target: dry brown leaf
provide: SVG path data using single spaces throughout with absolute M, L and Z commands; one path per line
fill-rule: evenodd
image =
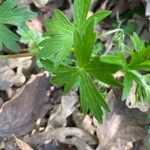
M 13 70 L 9 70 L 7 71 L 2 74 L 0 74 L 0 90 L 2 91 L 6 91 L 7 90 L 14 85 L 15 81 L 17 80 L 15 72 Z
M 18 5 L 19 6 L 26 6 L 26 7 L 30 5 L 32 3 L 33 3 L 37 6 L 36 7 L 40 8 L 45 6 L 49 1 L 53 1 L 51 0 L 21 0 Z
M 33 75 L 30 80 L 25 84 L 11 100 L 3 104 L 0 110 L 0 137 L 11 136 L 12 134 L 17 135 L 23 135 L 32 130 L 37 119 L 43 116 L 47 110 L 46 108 L 48 107 L 47 103 L 49 99 L 49 95 L 47 95 L 47 92 L 49 85 L 48 79 L 45 77 L 47 76 L 42 73 L 37 75 Z
M 32 19 L 32 20 L 27 22 L 27 24 L 29 28 L 41 33 L 43 32 L 43 28 L 42 24 L 38 18 L 36 18 Z
M 99 124 L 94 118 L 94 124 L 96 127 L 96 132 L 99 139 L 99 145 L 97 149 L 98 150 L 128 150 L 132 148 L 132 144 L 129 144 L 130 141 L 132 143 L 141 140 L 146 140 L 147 132 L 147 130 L 141 126 L 147 125 L 148 121 L 146 120 L 147 114 L 142 112 L 137 109 L 134 109 L 132 110 L 127 107 L 124 102 L 121 101 L 121 92 L 117 90 L 114 95 L 113 91 L 109 92 L 107 99 L 112 111 L 111 113 L 106 113 L 104 119 L 105 117 L 103 124 Z
M 48 128 L 51 127 L 49 128 L 53 127 L 52 128 L 62 127 L 66 126 L 67 122 L 67 117 L 69 117 L 74 111 L 76 107 L 75 106 L 75 105 L 78 101 L 78 97 L 76 92 L 71 92 L 71 93 L 65 96 L 62 96 L 61 101 L 61 106 L 60 104 L 56 111 L 52 114 L 51 115 L 48 122 L 49 125 Z
M 32 0 L 37 7 L 40 8 L 45 6 L 49 1 L 50 0 Z
M 89 146 L 85 141 L 79 138 L 74 137 L 68 140 L 70 144 L 75 145 L 75 146 L 77 149 L 78 150 L 95 150 Z
M 23 85 L 25 83 L 26 79 L 24 75 L 20 72 L 19 74 L 14 72 L 14 70 L 13 69 L 17 67 L 17 71 L 19 67 L 20 68 L 25 61 L 27 65 L 29 60 L 30 63 L 31 59 L 30 61 L 31 58 L 18 58 L 20 59 L 16 59 L 2 60 L 0 62 L 0 90 L 2 91 L 6 91 L 11 87 L 14 85 L 19 86 L 19 87 Z M 24 70 L 27 70 L 27 68 L 22 67 L 22 70 L 20 71 Z M 30 67 L 29 65 L 28 68 Z M 23 66 L 25 66 L 24 64 Z
M 86 131 L 92 135 L 94 135 L 95 131 L 95 127 L 93 125 L 93 121 L 92 117 L 88 115 L 84 116 L 82 112 L 77 109 L 76 112 L 75 110 L 72 116 L 74 122 L 76 126 L 77 127 L 85 131 Z
M 27 143 L 21 140 L 14 136 L 13 136 L 15 139 L 17 146 L 22 150 L 33 150 Z
M 93 135 L 95 133 L 95 129 L 93 125 L 93 120 L 92 122 L 93 119 L 88 115 L 86 115 L 83 121 L 82 125 L 84 130 L 89 132 L 89 133 Z
M 0 63 L 0 90 L 3 91 L 8 90 L 15 82 L 17 78 L 16 77 L 15 72 L 11 69 L 7 69 L 14 63 L 16 63 L 12 60 L 1 60 Z M 3 70 L 6 70 L 4 73 Z
M 76 126 L 76 127 L 81 128 L 84 126 L 82 124 L 85 116 L 83 115 L 79 109 L 76 109 L 72 115 L 73 120 Z
M 97 144 L 97 139 L 93 136 L 82 130 L 78 128 L 70 127 L 61 127 L 63 128 L 49 129 L 44 132 L 35 134 L 34 136 L 30 137 L 25 137 L 25 139 L 24 140 L 35 145 L 44 143 L 46 141 L 50 141 L 50 142 L 54 140 L 55 141 L 57 141 L 63 143 L 69 144 L 68 142 L 72 141 L 69 139 L 76 138 L 80 140 L 80 141 L 84 141 L 85 143 L 89 145 L 93 145 Z M 69 143 L 72 144 L 74 143 Z M 69 137 L 71 138 L 68 138 Z

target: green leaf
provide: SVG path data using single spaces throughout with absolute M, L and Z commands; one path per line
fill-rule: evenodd
M 52 80 L 52 82 L 56 85 L 63 86 L 64 84 L 64 92 L 67 93 L 68 93 L 77 81 L 78 80 L 79 70 L 77 68 L 73 67 L 65 66 L 65 70 L 64 68 L 63 72 L 59 73 L 60 72 L 55 73 L 55 75 Z
M 93 83 L 91 78 L 90 75 L 81 69 L 80 68 L 72 67 L 64 65 L 61 65 L 57 68 L 54 67 L 54 63 L 51 61 L 47 59 L 46 60 L 42 59 L 40 61 L 41 63 L 44 67 L 47 70 L 51 73 L 53 74 L 52 82 L 56 85 L 63 86 L 64 86 L 64 90 L 66 93 L 70 91 L 72 87 L 78 83 L 79 87 L 80 94 L 81 98 L 81 106 L 84 113 L 88 113 L 88 109 L 89 110 L 91 114 L 95 116 L 96 119 L 100 122 L 102 122 L 103 109 L 110 111 L 104 99 L 101 95 L 98 90 Z
M 100 122 L 102 122 L 103 110 L 104 108 L 106 111 L 110 111 L 109 107 L 108 106 L 105 101 L 101 95 L 98 90 L 93 83 L 91 78 L 86 72 L 82 71 L 80 74 L 79 79 L 80 92 L 81 106 L 82 110 L 84 114 L 87 114 L 88 110 L 89 110 L 92 115 L 94 115 L 95 118 Z
M 143 63 L 150 58 L 150 46 L 147 47 L 139 51 L 137 51 L 134 53 L 133 53 L 129 66 L 130 69 L 136 69 L 139 64 Z
M 43 68 L 49 72 L 51 75 L 51 73 L 55 73 L 54 64 L 51 60 L 47 59 L 39 59 L 41 64 L 42 64 Z M 57 69 L 57 68 L 56 67 L 56 69 Z
M 87 21 L 94 20 L 95 20 L 95 24 L 99 23 L 100 22 L 104 19 L 111 14 L 111 11 L 106 10 L 102 10 L 102 11 L 97 12 L 90 17 L 89 17 Z
M 15 8 L 15 9 L 3 12 L 4 13 L 0 14 L 0 23 L 5 24 L 7 24 L 19 26 L 24 22 L 26 22 L 28 20 L 32 19 L 33 16 L 35 16 L 35 13 L 29 11 L 28 12 L 26 8 Z
M 59 35 L 69 36 L 73 36 L 74 25 L 73 27 L 73 25 L 61 11 L 56 9 L 54 12 L 54 17 L 46 21 L 45 25 L 47 30 L 46 35 L 52 36 Z
M 144 62 L 137 65 L 135 69 L 138 70 L 143 70 L 150 71 L 150 60 L 148 60 Z
M 56 36 L 49 38 L 46 39 L 40 43 L 41 48 L 42 47 L 40 51 L 39 56 L 41 58 L 52 58 L 50 59 L 54 61 L 56 67 L 58 67 L 63 61 L 66 57 L 68 53 L 69 53 L 72 46 L 73 40 L 72 42 L 72 37 L 66 36 L 65 37 L 62 35 L 56 35 Z
M 100 58 L 101 57 L 95 57 L 91 62 L 84 67 L 85 71 L 92 75 L 99 80 L 110 85 L 118 86 L 120 87 L 122 86 L 120 82 L 114 79 L 114 76 L 113 78 L 112 74 L 117 72 L 120 68 L 120 66 L 110 64 L 102 62 Z
M 145 47 L 144 43 L 138 36 L 134 31 L 133 36 L 130 36 L 130 38 L 133 44 L 135 50 L 138 51 L 143 50 Z
M 15 34 L 14 34 L 4 25 L 8 24 L 11 25 L 20 26 L 28 20 L 30 20 L 34 15 L 35 17 L 35 13 L 33 13 L 29 11 L 25 8 L 15 8 L 16 5 L 19 0 L 6 0 L 0 7 L 0 44 L 2 49 L 2 45 L 4 45 L 9 49 L 16 52 L 20 49 L 19 48 L 17 45 L 16 41 L 18 40 Z
M 126 72 L 123 82 L 123 89 L 122 100 L 126 100 L 129 94 L 130 90 L 132 86 L 132 82 L 133 80 L 130 74 L 130 72 Z
M 124 71 L 126 69 L 127 65 L 126 59 L 122 53 L 116 53 L 118 54 L 113 55 L 115 54 L 109 55 L 102 55 L 100 59 L 101 59 L 102 62 L 110 64 L 115 65 L 121 66 Z
M 78 66 L 82 67 L 83 66 L 89 62 L 90 60 L 94 45 L 96 39 L 96 35 L 94 31 L 94 23 L 93 19 L 90 23 L 89 21 L 88 24 L 86 26 L 85 32 L 84 32 L 82 36 L 82 34 L 77 31 L 79 30 L 75 30 L 74 35 L 74 42 L 75 50 L 77 61 Z
M 40 45 L 42 48 L 39 54 L 39 57 L 42 58 L 52 58 L 50 59 L 54 61 L 56 67 L 58 67 L 63 61 L 67 56 L 70 51 L 71 48 L 73 44 L 73 32 L 74 28 L 71 22 L 65 17 L 61 11 L 57 10 L 55 10 L 55 13 L 54 18 L 50 19 L 46 24 L 47 30 L 46 35 L 51 37 L 45 39 Z
M 14 1 L 10 0 L 8 0 L 4 2 L 0 7 L 0 14 L 1 14 L 6 11 L 9 11 L 15 7 L 20 0 L 12 0 Z
M 78 28 L 80 30 L 82 30 L 84 27 L 84 25 L 87 19 L 87 16 L 91 2 L 91 0 L 75 0 L 74 3 L 74 23 L 77 29 Z
M 119 52 L 123 52 L 124 54 L 126 46 L 124 42 L 125 40 L 125 35 L 123 30 L 121 30 L 116 33 L 115 34 L 112 40 L 113 45 L 116 47 Z
M 18 40 L 17 36 L 6 27 L 4 25 L 0 24 L 0 44 L 3 45 L 3 44 L 9 49 L 13 50 L 14 51 L 18 51 L 19 49 L 19 48 L 16 42 Z M 3 48 L 3 47 L 4 46 L 0 47 Z
M 150 87 L 149 82 L 146 77 L 146 76 L 141 75 L 139 72 L 135 71 L 131 71 L 131 75 L 134 80 L 134 82 L 135 80 L 138 86 L 138 90 L 139 89 L 137 92 L 138 95 L 140 95 L 140 99 L 138 100 L 142 101 L 140 100 L 145 100 L 150 101 Z
M 149 85 L 145 87 L 145 89 L 146 97 L 145 95 L 146 100 L 150 102 L 150 85 Z
M 130 75 L 134 81 L 136 81 L 138 85 L 143 86 L 145 85 L 145 80 L 144 82 L 143 77 L 138 71 L 132 70 L 131 72 L 130 70 Z
M 20 42 L 24 44 L 27 44 L 28 45 L 29 53 L 30 51 L 33 55 L 34 54 L 38 55 L 40 47 L 39 48 L 39 43 L 43 41 L 44 39 L 45 38 L 41 35 L 43 34 L 33 29 L 30 29 L 25 25 L 26 26 L 18 27 L 17 33 L 20 35 Z
M 150 74 L 146 74 L 145 76 L 144 74 L 144 78 L 146 82 L 150 85 Z
M 95 44 L 93 50 L 93 54 L 91 55 L 96 56 L 103 53 L 105 47 L 103 43 L 101 42 L 99 42 Z
M 124 25 L 122 29 L 124 30 L 125 34 L 127 34 L 131 35 L 135 32 L 137 31 L 138 25 L 136 21 L 132 19 L 130 19 L 130 21 L 129 19 L 127 23 L 125 27 Z
M 147 84 L 146 88 L 145 86 L 146 96 L 146 100 L 149 101 L 150 101 L 150 74 L 148 74 L 144 76 L 144 79 Z
M 64 86 L 64 92 L 67 93 L 69 92 L 74 85 L 78 80 L 79 73 L 79 69 L 75 67 L 72 67 L 64 65 L 60 65 L 59 67 L 55 68 L 53 62 L 49 60 L 44 60 L 40 59 L 42 60 L 40 61 L 46 70 L 47 70 L 51 73 L 53 73 L 54 77 L 52 79 L 52 83 L 59 86 Z

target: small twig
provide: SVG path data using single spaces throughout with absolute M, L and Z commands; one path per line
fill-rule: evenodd
M 117 10 L 116 19 L 116 20 L 118 24 L 117 29 L 112 30 L 107 32 L 100 35 L 99 34 L 99 38 L 105 37 L 111 34 L 115 33 L 116 36 L 118 33 L 119 32 L 124 32 L 123 29 L 120 28 L 122 24 L 124 21 L 121 21 L 119 17 L 119 13 Z M 109 46 L 105 52 L 104 53 L 104 54 L 108 54 L 112 48 L 113 47 L 113 43 L 112 40 Z
M 99 35 L 98 35 L 97 39 L 100 39 L 107 36 L 120 31 L 120 32 L 124 31 L 120 28 L 116 28 L 118 29 L 111 30 L 106 32 Z
M 13 59 L 25 57 L 34 57 L 34 55 L 30 53 L 21 53 L 21 54 L 7 55 L 0 55 L 0 59 Z

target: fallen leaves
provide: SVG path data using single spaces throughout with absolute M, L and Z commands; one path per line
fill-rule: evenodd
M 51 115 L 48 122 L 48 125 L 51 129 L 51 127 L 55 128 L 60 127 L 65 127 L 67 124 L 67 117 L 68 117 L 74 112 L 76 108 L 75 105 L 78 101 L 78 97 L 76 93 L 75 92 L 71 92 L 73 93 L 70 93 L 70 95 L 64 96 L 63 95 L 61 99 L 61 103 L 58 107 L 56 111 L 57 112 L 55 112 L 52 114 Z
M 51 129 L 50 129 L 42 133 L 37 134 L 32 137 L 26 137 L 25 140 L 30 143 L 33 143 L 35 145 L 44 143 L 46 141 L 53 142 L 51 141 L 56 141 L 70 145 L 75 145 L 77 147 L 81 146 L 78 142 L 74 142 L 74 140 L 77 140 L 83 143 L 85 143 L 81 145 L 86 145 L 87 147 L 91 147 L 88 145 L 92 144 L 90 145 L 95 145 L 95 144 L 96 139 L 94 138 L 89 134 L 82 130 L 78 128 L 68 127 L 59 127 L 61 128 Z M 82 149 L 80 147 L 80 150 L 85 150 L 83 149 L 86 147 L 82 147 Z
M 68 121 L 67 120 L 77 109 L 78 97 L 76 92 L 71 92 L 71 93 L 65 96 L 62 96 L 61 100 L 61 104 L 58 105 L 58 107 L 54 108 L 53 113 L 52 111 L 46 128 L 43 132 L 39 133 L 35 133 L 34 135 L 27 137 L 24 138 L 24 140 L 35 145 L 39 144 L 43 144 L 43 146 L 46 141 L 49 141 L 49 143 L 52 143 L 52 141 L 56 141 L 60 143 L 63 143 L 69 145 L 74 145 L 77 149 L 82 150 L 84 150 L 86 146 L 87 148 L 87 150 L 92 150 L 91 145 L 96 145 L 97 143 L 97 139 L 94 135 L 91 134 L 87 131 L 77 127 L 68 127 L 67 125 Z M 88 126 L 90 126 L 89 124 L 87 127 L 88 130 Z
M 146 118 L 147 114 L 139 111 L 138 109 L 134 109 L 130 110 L 131 109 L 127 108 L 124 102 L 121 102 L 121 96 L 119 91 L 116 91 L 114 95 L 113 91 L 110 91 L 107 97 L 108 102 L 111 107 L 112 111 L 109 115 L 109 113 L 106 113 L 105 116 L 104 123 L 101 125 L 100 126 L 96 120 L 94 120 L 94 124 L 96 127 L 96 131 L 99 141 L 99 145 L 97 148 L 97 150 L 128 150 L 133 148 L 133 143 L 137 141 L 142 141 L 146 140 L 147 134 L 147 130 L 143 128 L 142 129 L 142 125 L 146 125 L 147 123 Z
M 49 97 L 47 94 L 47 89 L 49 85 L 49 83 L 44 74 L 39 74 L 37 75 L 33 75 L 29 81 L 22 88 L 18 90 L 17 94 L 10 100 L 3 104 L 0 110 L 0 137 L 11 136 L 12 134 L 17 135 L 23 135 L 27 133 L 32 130 L 35 124 L 36 120 L 44 115 L 47 110 L 46 107 Z
M 14 71 L 14 70 L 12 69 L 17 68 L 18 65 L 20 69 L 20 64 L 22 63 L 29 60 L 29 58 L 20 58 L 22 59 L 18 59 L 2 60 L 0 62 L 0 90 L 2 91 L 6 91 L 14 85 L 18 85 L 22 86 L 25 82 L 25 76 L 23 74 L 19 74 Z
M 121 102 L 121 98 L 119 95 L 122 91 L 115 92 L 112 91 L 108 94 L 107 99 L 112 109 L 112 112 L 105 114 L 104 124 L 99 124 L 89 115 L 85 116 L 81 113 L 78 101 L 78 96 L 77 92 L 72 92 L 68 95 L 62 96 L 62 92 L 56 89 L 54 91 L 54 96 L 50 95 L 53 98 L 52 107 L 50 107 L 49 92 L 49 81 L 43 73 L 37 74 L 30 78 L 31 74 L 33 74 L 34 70 L 33 68 L 30 69 L 32 62 L 31 58 L 22 58 L 20 59 L 13 59 L 0 61 L 0 96 L 5 92 L 8 94 L 7 98 L 0 97 L 0 133 L 0 137 L 5 137 L 4 140 L 0 142 L 0 149 L 13 150 L 18 150 L 18 146 L 22 150 L 33 150 L 32 145 L 35 149 L 42 150 L 56 149 L 67 150 L 94 150 L 98 144 L 97 150 L 124 150 L 139 149 L 141 148 L 134 143 L 139 143 L 140 147 L 145 142 L 147 134 L 146 128 L 149 123 L 146 119 L 149 106 L 147 103 L 136 103 L 135 98 L 135 89 L 131 92 L 126 102 Z M 69 18 L 72 19 L 72 4 L 71 0 L 66 1 L 60 0 L 21 0 L 21 5 L 31 7 L 29 6 L 34 6 L 40 16 L 27 23 L 29 28 L 37 30 L 39 32 L 43 32 L 43 22 L 45 18 L 49 18 L 53 12 L 54 8 L 62 8 Z M 130 2 L 124 0 L 117 3 L 114 1 L 107 1 L 93 0 L 94 5 L 90 13 L 99 9 L 106 9 L 111 8 L 113 12 L 112 15 L 112 24 L 105 22 L 101 25 L 96 26 L 101 31 L 108 30 L 110 27 L 119 22 L 115 21 L 116 13 L 118 17 L 127 11 L 127 10 L 132 11 L 135 5 L 140 5 L 137 3 L 132 2 L 131 8 L 129 8 Z M 147 26 L 147 18 L 142 15 L 135 13 L 131 18 L 134 22 L 138 23 L 137 33 L 141 35 L 142 39 L 146 42 L 150 42 L 150 38 Z M 107 50 L 112 50 L 111 39 L 111 35 L 103 42 Z M 147 0 L 146 14 L 149 18 L 149 8 L 150 0 Z M 12 137 L 12 133 L 19 138 L 15 140 L 10 138 L 8 140 L 6 137 Z M 125 18 L 124 25 L 131 20 Z M 123 76 L 119 74 L 119 78 Z M 60 101 L 57 97 L 61 97 Z M 142 1 L 139 3 L 143 5 Z M 116 19 L 123 19 L 121 17 Z

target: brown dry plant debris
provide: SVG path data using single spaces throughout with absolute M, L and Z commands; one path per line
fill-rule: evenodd
M 14 97 L 9 101 L 3 104 L 0 110 L 0 137 L 11 136 L 12 134 L 17 135 L 23 135 L 27 133 L 32 130 L 34 126 L 37 119 L 41 117 L 46 113 L 48 105 L 47 104 L 49 99 L 49 95 L 47 94 L 49 85 L 49 83 L 47 79 L 45 74 L 41 73 L 41 74 L 31 76 L 31 79 L 20 89 L 18 91 Z

